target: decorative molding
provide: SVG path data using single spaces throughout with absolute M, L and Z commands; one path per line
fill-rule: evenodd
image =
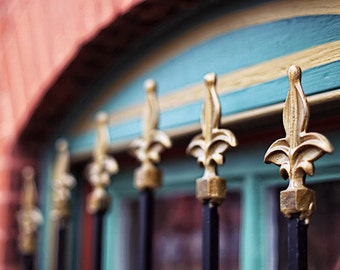
M 337 61 L 340 61 L 340 54 L 338 49 L 340 45 L 340 41 L 336 41 L 327 43 L 314 47 L 274 59 L 219 76 L 218 86 L 220 95 L 238 91 L 239 90 L 261 84 L 266 82 L 275 80 L 285 76 L 287 67 L 293 62 L 297 63 L 305 69 L 309 69 Z M 176 109 L 198 101 L 204 98 L 202 85 L 198 83 L 193 85 L 172 91 L 171 93 L 163 95 L 159 98 L 160 110 L 164 111 Z M 125 107 L 124 109 L 116 110 L 110 113 L 110 126 L 114 126 L 123 122 L 138 118 L 142 111 L 142 103 Z M 73 137 L 82 132 L 90 131 L 90 125 L 84 123 L 75 127 Z
M 159 114 L 159 106 L 156 94 L 156 83 L 152 80 L 147 80 L 145 83 L 145 89 L 147 102 L 144 110 L 143 127 L 143 133 L 142 137 L 134 140 L 130 145 L 131 153 L 141 162 L 141 166 L 136 169 L 134 185 L 139 190 L 150 189 L 154 190 L 161 185 L 161 172 L 155 165 L 160 162 L 160 153 L 166 148 L 170 148 L 172 144 L 167 134 L 160 130 L 158 130 Z
M 41 211 L 36 207 L 37 199 L 37 191 L 34 179 L 35 175 L 34 169 L 31 167 L 25 167 L 22 171 L 23 183 L 23 187 L 21 197 L 21 207 L 19 211 L 17 216 L 19 228 L 19 236 L 18 243 L 20 252 L 25 255 L 33 255 L 36 249 L 37 241 L 37 231 L 39 227 L 43 221 L 43 217 Z
M 107 113 L 99 112 L 96 117 L 96 121 L 97 137 L 94 149 L 93 156 L 93 162 L 89 165 L 87 169 L 88 179 L 90 183 L 94 188 L 92 192 L 88 195 L 87 202 L 87 211 L 92 214 L 96 213 L 100 211 L 105 211 L 109 208 L 110 204 L 110 197 L 106 189 L 110 184 L 110 179 L 111 175 L 117 173 L 119 169 L 117 161 L 112 157 L 107 154 L 109 146 L 108 117 Z
M 127 86 L 126 85 L 136 79 L 148 70 L 168 60 L 195 45 L 223 34 L 229 32 L 252 26 L 269 23 L 276 21 L 298 17 L 339 14 L 340 6 L 339 2 L 335 0 L 328 1 L 326 5 L 317 0 L 299 0 L 287 1 L 283 0 L 281 1 L 274 1 L 270 3 L 259 4 L 258 6 L 235 11 L 224 16 L 203 24 L 191 30 L 169 42 L 157 50 L 155 50 L 147 60 L 143 59 L 143 61 L 134 67 L 127 73 L 120 77 L 120 79 L 111 86 L 109 86 L 90 108 L 84 112 L 84 118 L 90 119 L 90 116 L 97 110 L 101 103 L 112 98 L 112 94 Z M 90 123 L 78 125 L 73 132 L 81 132 L 89 128 Z M 283 70 L 285 71 L 287 67 L 293 62 L 298 63 L 297 61 L 291 61 Z M 300 63 L 298 64 L 305 69 L 307 68 Z M 164 110 L 163 106 L 161 101 L 161 109 Z M 297 58 L 299 60 L 304 58 Z
M 71 190 L 76 184 L 76 179 L 69 173 L 70 157 L 68 146 L 68 142 L 64 139 L 57 140 L 55 145 L 57 154 L 56 155 L 52 184 L 52 202 L 51 215 L 52 219 L 57 220 L 64 220 L 69 218 L 71 210 Z
M 285 56 L 281 57 L 225 74 L 219 76 L 218 84 L 219 94 L 221 95 L 240 90 L 249 87 L 278 79 L 285 76 L 287 67 L 293 62 L 297 62 L 305 69 L 309 69 L 340 60 L 340 53 L 339 51 L 340 41 L 335 41 L 318 46 Z M 168 94 L 163 95 L 159 98 L 159 102 L 161 111 L 172 110 L 200 100 L 204 98 L 202 86 L 199 82 L 195 85 L 180 89 L 175 90 Z M 141 104 L 135 105 L 127 107 L 121 110 L 115 111 L 110 115 L 110 125 L 112 125 L 138 117 L 141 111 Z
M 282 110 L 284 106 L 284 101 L 273 105 L 267 106 L 229 115 L 225 116 L 221 118 L 221 122 L 222 126 L 225 126 L 237 124 L 246 124 L 251 121 L 255 121 L 256 119 L 264 117 L 268 117 L 272 115 L 279 114 Z M 326 104 L 331 101 L 340 101 L 340 89 L 314 95 L 307 97 L 310 106 L 314 106 L 324 104 Z M 199 132 L 200 128 L 201 128 L 199 123 L 198 123 L 188 125 L 175 128 L 167 129 L 166 132 L 171 139 L 180 138 L 180 137 Z M 130 140 L 124 140 L 117 142 L 113 142 L 110 144 L 109 153 L 116 153 L 124 151 L 128 148 L 130 144 Z M 71 157 L 73 162 L 84 160 L 85 157 L 89 157 L 91 154 L 91 150 L 88 148 L 84 148 L 82 149 L 73 151 Z
M 289 179 L 289 184 L 288 188 L 280 193 L 280 205 L 281 211 L 288 218 L 293 214 L 300 213 L 300 220 L 307 219 L 312 213 L 315 206 L 315 192 L 305 186 L 305 178 L 307 173 L 311 177 L 314 173 L 314 167 L 313 162 L 326 153 L 331 153 L 333 148 L 329 141 L 321 134 L 313 132 L 307 132 L 307 128 L 309 120 L 309 107 L 301 85 L 301 69 L 297 66 L 291 66 L 288 71 L 288 75 L 290 83 L 290 87 L 283 111 L 283 123 L 286 134 L 286 137 L 276 141 L 270 146 L 265 155 L 264 162 L 271 163 L 280 166 L 280 174 L 283 179 Z
M 196 181 L 196 197 L 203 202 L 208 201 L 212 203 L 219 204 L 223 201 L 226 195 L 226 180 L 217 175 L 216 166 L 224 163 L 223 153 L 231 147 L 235 147 L 237 143 L 236 139 L 233 133 L 229 130 L 219 128 L 220 124 L 221 112 L 220 104 L 216 90 L 216 76 L 214 73 L 210 73 L 205 76 L 205 83 L 207 90 L 201 116 L 201 125 L 202 133 L 194 137 L 188 146 L 186 152 L 196 158 L 199 165 L 204 168 L 204 175 Z

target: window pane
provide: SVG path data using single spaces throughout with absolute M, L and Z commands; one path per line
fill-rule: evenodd
M 311 185 L 307 186 L 316 191 L 316 209 L 311 217 L 308 232 L 308 258 L 309 270 L 340 270 L 340 229 L 340 182 L 330 182 Z M 287 222 L 281 213 L 278 215 L 279 233 L 279 269 L 283 270 L 287 269 Z M 277 210 L 279 213 L 279 208 Z
M 194 196 L 184 195 L 172 197 L 158 199 L 156 203 L 155 220 L 155 244 L 154 255 L 155 269 L 160 270 L 189 270 L 201 269 L 201 244 L 202 236 L 201 227 L 202 223 L 201 204 Z M 227 198 L 223 203 L 219 210 L 220 216 L 220 269 L 239 269 L 239 249 L 240 227 L 240 193 L 236 192 L 228 192 Z

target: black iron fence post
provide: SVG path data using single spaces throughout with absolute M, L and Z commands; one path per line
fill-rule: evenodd
M 300 220 L 299 214 L 293 214 L 288 220 L 288 248 L 289 246 L 288 255 L 288 269 L 307 269 L 307 265 L 308 260 L 307 255 L 307 231 L 308 225 L 304 220 Z
M 94 227 L 93 232 L 94 236 L 93 251 L 93 262 L 92 269 L 102 269 L 102 263 L 103 237 L 103 224 L 105 213 L 105 211 L 100 211 L 98 212 L 93 214 L 94 222 Z
M 23 269 L 27 270 L 31 270 L 35 269 L 34 261 L 35 257 L 37 231 L 43 220 L 41 212 L 36 206 L 37 198 L 37 192 L 34 180 L 34 172 L 33 168 L 29 167 L 25 167 L 22 172 L 23 178 L 23 185 L 21 197 L 21 207 L 18 213 L 19 237 L 18 241 L 19 245 L 19 250 L 22 256 L 22 261 Z
M 87 211 L 94 216 L 94 228 L 93 235 L 94 239 L 93 248 L 93 259 L 92 270 L 98 270 L 102 269 L 103 227 L 105 214 L 110 206 L 110 196 L 106 189 L 110 184 L 110 176 L 118 172 L 118 165 L 115 159 L 107 154 L 109 143 L 108 117 L 107 113 L 99 112 L 96 117 L 97 138 L 93 154 L 93 162 L 87 167 L 88 179 L 94 190 L 89 195 L 87 199 Z
M 134 186 L 140 191 L 139 200 L 140 210 L 139 217 L 139 253 L 138 270 L 152 270 L 152 256 L 153 252 L 152 248 L 153 236 L 153 224 L 154 196 L 154 192 L 161 184 L 161 171 L 158 169 L 156 164 L 160 161 L 160 152 L 165 148 L 171 147 L 171 141 L 165 133 L 157 129 L 158 128 L 159 114 L 159 107 L 156 95 L 156 83 L 152 80 L 147 80 L 145 83 L 146 96 L 147 100 L 143 122 L 143 137 L 135 140 L 131 144 L 131 152 L 141 163 L 140 167 L 136 169 L 135 173 Z
M 140 215 L 139 224 L 139 254 L 138 258 L 139 264 L 139 269 L 141 270 L 148 269 L 152 270 L 152 261 L 153 239 L 154 207 L 154 192 L 150 189 L 145 189 L 140 191 L 139 210 Z
M 59 139 L 56 143 L 56 149 L 57 153 L 55 161 L 53 178 L 52 185 L 52 201 L 51 216 L 52 220 L 56 222 L 56 226 L 57 230 L 56 234 L 57 238 L 56 241 L 57 245 L 56 252 L 56 270 L 64 270 L 66 266 L 67 238 L 67 225 L 71 212 L 71 189 L 75 186 L 76 182 L 75 178 L 69 173 L 69 168 L 70 158 L 68 149 L 68 145 L 67 141 L 63 139 Z
M 202 133 L 194 137 L 187 149 L 187 153 L 192 155 L 197 158 L 199 165 L 205 168 L 204 175 L 196 181 L 196 197 L 203 203 L 203 223 L 202 264 L 203 270 L 218 270 L 219 266 L 219 224 L 218 207 L 223 201 L 226 195 L 226 180 L 217 175 L 217 165 L 222 165 L 224 161 L 223 156 L 224 152 L 231 147 L 235 147 L 237 143 L 235 136 L 231 131 L 219 128 L 220 124 L 221 112 L 220 104 L 216 90 L 216 74 L 210 73 L 205 76 L 205 82 L 207 90 L 201 117 L 201 123 Z
M 202 264 L 204 269 L 219 269 L 219 222 L 218 205 L 214 204 L 207 202 L 203 204 L 203 223 L 202 221 L 203 229 L 203 250 L 202 248 L 203 254 L 203 260 Z
M 35 269 L 34 260 L 34 255 L 32 254 L 22 254 L 22 261 L 23 269 L 26 270 L 33 270 Z
M 310 217 L 315 207 L 315 192 L 305 186 L 305 178 L 307 173 L 311 177 L 314 172 L 313 162 L 326 153 L 331 153 L 333 149 L 327 138 L 318 133 L 307 133 L 307 127 L 309 120 L 309 107 L 301 85 L 301 69 L 297 66 L 291 66 L 288 71 L 288 75 L 290 83 L 290 87 L 283 111 L 283 123 L 286 134 L 286 137 L 275 141 L 269 148 L 265 155 L 264 161 L 267 163 L 273 163 L 280 166 L 280 174 L 285 179 L 289 178 L 289 184 L 288 188 L 280 192 L 280 208 L 282 212 L 288 220 L 288 270 L 307 270 L 307 229 Z
M 66 219 L 60 219 L 58 223 L 57 242 L 57 252 L 56 269 L 59 270 L 65 270 L 66 268 L 66 258 L 67 242 L 66 244 L 67 238 L 67 223 Z

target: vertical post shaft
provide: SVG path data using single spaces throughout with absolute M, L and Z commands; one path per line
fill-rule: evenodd
M 290 218 L 288 220 L 288 270 L 307 270 L 307 264 L 308 266 L 307 258 L 308 260 L 307 251 L 307 230 L 308 226 L 304 220 L 299 220 L 299 214 L 295 214 Z
M 94 214 L 94 234 L 93 255 L 93 265 L 92 269 L 94 270 L 98 270 L 102 269 L 102 253 L 103 247 L 102 249 L 103 229 L 103 221 L 105 213 L 104 211 L 98 211 L 98 212 Z
M 218 206 L 219 205 L 207 202 L 203 204 L 203 233 L 202 254 L 203 262 L 202 264 L 203 270 L 218 270 L 219 264 L 219 223 Z
M 66 256 L 65 258 L 66 252 L 66 238 L 67 228 L 65 220 L 61 219 L 59 222 L 58 227 L 58 237 L 57 242 L 58 240 L 57 251 L 57 265 L 56 269 L 59 270 L 64 270 L 65 268 Z
M 140 236 L 139 245 L 139 270 L 152 270 L 152 258 L 153 236 L 153 231 L 154 209 L 154 194 L 152 189 L 145 188 L 147 189 L 140 191 L 139 216 L 139 238 Z
M 24 254 L 26 255 L 22 255 L 22 259 L 23 269 L 26 270 L 34 270 L 34 255 L 32 254 Z
M 219 262 L 219 226 L 218 205 L 222 203 L 226 195 L 226 180 L 218 176 L 217 171 L 217 165 L 222 165 L 224 152 L 230 148 L 237 146 L 237 141 L 233 133 L 229 130 L 219 128 L 221 117 L 221 108 L 216 89 L 217 78 L 215 73 L 207 73 L 204 78 L 207 90 L 201 116 L 201 124 L 202 134 L 193 138 L 186 151 L 190 154 L 197 158 L 199 164 L 204 166 L 204 175 L 196 180 L 196 196 L 203 204 L 203 224 L 202 263 L 203 270 L 218 270 Z

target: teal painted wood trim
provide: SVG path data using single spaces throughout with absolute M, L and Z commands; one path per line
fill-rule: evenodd
M 340 15 L 323 15 L 301 17 L 260 25 L 253 26 L 228 33 L 204 42 L 157 66 L 128 85 L 119 92 L 112 95 L 112 99 L 97 109 L 111 112 L 136 103 L 140 103 L 145 99 L 143 87 L 144 80 L 151 77 L 156 79 L 159 85 L 159 93 L 162 95 L 191 84 L 201 82 L 204 74 L 213 71 L 219 74 L 223 74 L 256 64 L 301 50 L 339 39 L 340 30 Z M 221 97 L 223 116 L 281 101 L 285 98 L 288 83 L 286 77 L 277 80 L 240 90 Z M 318 93 L 322 90 L 333 89 L 340 86 L 338 62 L 304 71 L 303 78 L 304 87 L 308 94 Z M 174 128 L 197 122 L 199 121 L 201 102 L 196 103 L 170 111 L 162 112 L 160 123 L 162 129 Z M 112 140 L 118 142 L 138 137 L 140 133 L 140 119 L 133 119 L 111 127 Z M 71 147 L 77 152 L 87 149 L 94 143 L 93 131 L 73 138 Z M 92 101 L 84 99 L 81 103 L 81 110 L 89 105 Z M 74 121 L 78 121 L 78 117 L 73 115 L 71 120 L 66 121 L 70 128 Z M 108 86 L 99 84 L 94 86 L 94 92 L 98 92 L 99 85 L 101 91 Z M 69 129 L 64 127 L 62 133 Z M 277 35 L 278 28 L 281 34 Z M 244 102 L 245 99 L 252 102 Z
M 273 104 L 284 102 L 287 96 L 289 86 L 288 77 L 286 76 L 279 79 L 237 91 L 221 96 L 221 101 L 223 108 L 223 115 L 228 115 Z M 340 61 L 336 61 L 331 63 L 303 71 L 302 80 L 302 85 L 307 96 L 316 94 L 340 88 Z
M 241 237 L 240 253 L 241 269 L 247 270 L 270 269 L 274 264 L 273 260 L 278 259 L 267 257 L 276 253 L 275 251 L 269 250 L 271 241 L 274 241 L 271 231 L 273 228 L 267 226 L 273 225 L 268 221 L 272 218 L 269 204 L 272 203 L 269 193 L 269 187 L 276 186 L 276 182 L 273 177 L 270 182 L 263 182 L 261 177 L 251 174 L 245 176 L 243 183 L 242 204 L 242 214 Z M 277 201 L 273 203 L 280 203 Z
M 253 177 L 249 175 L 245 177 L 243 184 L 242 203 L 242 217 L 240 249 L 241 269 L 246 270 L 252 270 L 263 269 L 261 246 L 264 242 L 261 240 L 260 227 L 260 223 L 261 219 L 265 218 L 262 211 L 263 207 L 263 203 L 259 195 L 260 191 L 260 184 Z
M 289 84 L 287 76 L 258 85 L 250 87 L 226 94 L 220 96 L 221 107 L 223 116 L 230 115 L 241 112 L 266 106 L 282 102 L 286 99 L 289 87 Z M 302 84 L 305 91 L 306 95 L 311 95 L 320 93 L 335 89 L 340 88 L 340 61 L 336 61 L 331 63 L 303 71 Z M 199 122 L 200 120 L 200 113 L 203 101 L 200 101 L 174 110 L 162 112 L 161 117 L 160 128 L 164 130 Z
M 39 195 L 40 201 L 39 205 L 41 209 L 44 219 L 44 221 L 39 234 L 40 235 L 39 240 L 38 260 L 41 269 L 49 269 L 52 261 L 52 256 L 50 248 L 51 242 L 50 243 L 51 237 L 51 228 L 49 211 L 51 206 L 50 187 L 51 170 L 52 160 L 53 160 L 51 151 L 46 151 L 42 159 L 40 175 L 41 175 L 39 183 L 40 183 Z
M 115 269 L 120 269 L 119 254 L 120 246 L 119 248 L 120 240 L 119 242 L 120 228 L 119 223 L 122 217 L 119 215 L 121 214 L 119 210 L 121 201 L 112 194 L 112 202 L 110 210 L 107 213 L 104 222 L 104 226 L 103 253 L 104 251 L 103 258 L 103 265 L 104 269 L 110 270 Z
M 257 25 L 234 31 L 208 40 L 189 49 L 167 61 L 161 64 L 156 66 L 125 87 L 121 92 L 115 93 L 109 101 L 98 109 L 110 112 L 137 103 L 144 99 L 143 82 L 149 78 L 155 78 L 159 85 L 159 94 L 163 95 L 177 89 L 181 89 L 182 87 L 200 82 L 205 74 L 213 71 L 219 74 L 224 74 L 286 55 L 329 42 L 339 40 L 340 28 L 340 15 L 321 15 L 319 16 L 306 16 L 273 22 L 261 25 Z
M 222 111 L 223 116 L 229 115 L 278 103 L 284 101 L 288 93 L 289 85 L 287 76 L 271 81 L 262 84 L 247 88 L 220 96 Z M 303 71 L 302 84 L 305 91 L 306 95 L 312 95 L 340 88 L 340 61 L 336 61 L 331 63 Z M 160 121 L 160 129 L 165 130 L 186 126 L 200 121 L 200 114 L 203 101 L 199 101 L 180 108 L 161 112 Z M 141 119 L 135 119 L 116 125 L 110 125 L 110 133 L 111 141 L 116 143 L 133 139 L 140 136 L 141 130 Z M 70 149 L 72 153 L 78 153 L 82 151 L 91 149 L 94 143 L 94 131 L 90 131 L 70 139 Z

